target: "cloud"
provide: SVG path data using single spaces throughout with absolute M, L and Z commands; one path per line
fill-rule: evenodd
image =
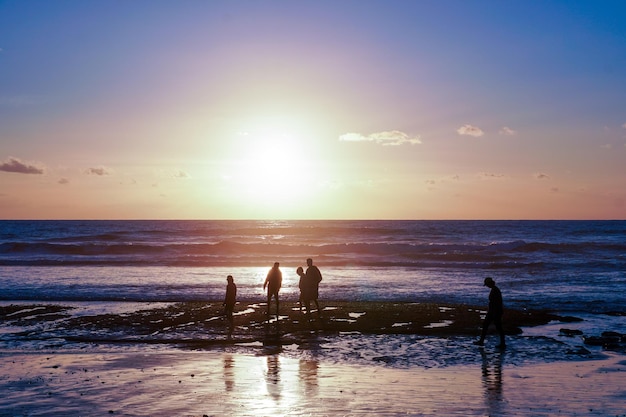
M 484 134 L 483 130 L 476 126 L 470 125 L 471 124 L 466 124 L 457 129 L 457 133 L 460 135 L 466 135 L 475 137 L 479 137 L 484 135 Z
M 19 158 L 9 157 L 6 161 L 0 164 L 0 171 L 16 173 L 23 174 L 43 174 L 44 172 L 43 168 L 40 168 L 34 165 L 30 165 L 21 161 Z
M 66 178 L 60 178 L 58 181 L 58 183 L 64 185 L 69 183 L 69 180 Z
M 109 172 L 106 168 L 102 167 L 92 167 L 86 170 L 86 175 L 92 175 L 103 176 L 111 174 Z
M 478 174 L 479 178 L 484 179 L 502 179 L 506 177 L 506 175 L 497 173 L 491 173 L 483 172 Z
M 499 132 L 501 135 L 512 136 L 516 135 L 517 133 L 518 132 L 506 126 L 504 126 Z
M 559 191 L 560 191 L 558 187 L 552 187 L 550 190 L 551 193 L 559 193 Z
M 460 181 L 460 176 L 458 175 L 451 175 L 447 176 L 441 177 L 437 179 L 429 179 L 425 180 L 425 183 L 429 185 L 441 184 L 448 183 L 452 181 L 456 182 Z
M 391 131 L 386 131 L 373 133 L 366 136 L 358 133 L 347 133 L 339 137 L 339 141 L 352 142 L 374 142 L 386 146 L 397 146 L 405 144 L 413 145 L 422 143 L 419 136 L 413 137 L 404 132 L 396 130 Z
M 537 179 L 540 180 L 545 180 L 550 179 L 550 176 L 548 174 L 542 173 L 537 173 L 533 176 Z
M 174 174 L 174 178 L 190 178 L 189 174 L 181 170 L 180 170 Z
M 622 126 L 622 128 L 626 129 L 626 124 L 625 122 Z

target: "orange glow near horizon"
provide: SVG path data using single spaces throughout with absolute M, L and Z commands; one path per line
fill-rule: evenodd
M 34 12 L 25 1 L 0 5 L 0 67 L 0 219 L 626 219 L 626 116 L 622 100 L 626 95 L 626 58 L 614 52 L 626 50 L 624 6 L 618 3 L 569 6 L 561 3 L 529 4 L 490 4 L 489 15 L 474 4 L 460 2 L 453 8 L 437 2 L 368 2 L 368 7 L 324 2 L 195 2 L 184 7 L 141 0 L 121 4 L 68 2 Z M 468 20 L 482 30 L 466 31 Z

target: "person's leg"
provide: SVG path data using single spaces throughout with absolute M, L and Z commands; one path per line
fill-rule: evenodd
M 487 314 L 483 322 L 483 325 L 481 334 L 480 338 L 477 342 L 478 346 L 483 344 L 487 334 L 488 330 L 489 327 L 493 319 L 493 317 L 489 314 Z
M 278 293 L 277 291 L 275 295 L 276 301 L 276 316 L 278 319 L 279 315 L 279 298 Z
M 269 317 L 270 313 L 270 307 L 272 294 L 268 289 L 267 298 L 267 313 L 266 313 Z
M 500 337 L 500 344 L 496 347 L 504 348 L 506 345 L 505 340 L 505 336 L 502 325 L 501 316 L 498 316 L 494 318 L 494 320 L 495 326 Z

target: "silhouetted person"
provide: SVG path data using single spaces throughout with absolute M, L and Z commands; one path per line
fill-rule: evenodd
M 306 292 L 308 296 L 308 303 L 304 302 L 307 306 L 307 313 L 308 311 L 308 306 L 312 300 L 316 304 L 318 315 L 321 315 L 321 311 L 318 300 L 319 292 L 319 284 L 322 280 L 322 275 L 320 271 L 317 266 L 313 265 L 313 261 L 310 257 L 307 260 L 306 280 L 307 291 Z
M 224 307 L 224 312 L 225 316 L 228 321 L 229 325 L 228 330 L 228 337 L 230 337 L 234 330 L 234 325 L 233 314 L 236 301 L 237 288 L 232 275 L 228 275 L 227 280 L 226 295 L 223 303 Z
M 237 288 L 232 275 L 227 275 L 227 282 L 226 293 L 225 298 L 223 303 L 224 307 L 224 312 L 226 317 L 229 321 L 233 321 L 233 314 L 234 308 L 236 301 Z
M 275 262 L 273 266 L 268 273 L 265 281 L 263 287 L 264 291 L 267 286 L 267 315 L 270 316 L 270 305 L 272 297 L 274 297 L 276 301 L 276 316 L 279 317 L 279 296 L 278 294 L 282 284 L 282 273 L 279 268 L 279 263 Z
M 494 281 L 491 277 L 486 277 L 483 284 L 491 289 L 489 296 L 489 304 L 487 313 L 483 323 L 482 332 L 479 340 L 474 343 L 481 346 L 485 343 L 484 342 L 489 327 L 491 323 L 494 323 L 500 337 L 500 344 L 495 347 L 502 349 L 506 348 L 504 331 L 502 327 L 503 303 L 502 295 L 500 290 L 496 285 Z
M 310 277 L 307 277 L 302 267 L 298 267 L 296 271 L 300 278 L 299 280 L 300 296 L 299 300 L 300 304 L 300 311 L 302 311 L 302 305 L 304 304 L 307 315 L 310 314 L 310 306 L 312 298 L 312 295 L 314 291 L 310 282 Z
M 303 269 L 300 265 L 296 271 L 296 272 L 299 277 L 299 287 L 300 291 L 299 300 L 299 308 L 301 312 L 302 310 L 303 305 L 306 289 L 306 277 Z

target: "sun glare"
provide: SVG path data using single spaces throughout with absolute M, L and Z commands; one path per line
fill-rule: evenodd
M 284 204 L 288 203 L 292 199 L 297 199 L 304 196 L 312 181 L 312 171 L 307 160 L 307 141 L 304 136 L 275 129 L 265 129 L 259 132 L 251 133 L 242 133 L 244 147 L 238 150 L 239 154 L 234 167 L 235 171 L 231 176 L 233 183 L 242 197 L 252 203 L 261 204 L 267 201 Z

